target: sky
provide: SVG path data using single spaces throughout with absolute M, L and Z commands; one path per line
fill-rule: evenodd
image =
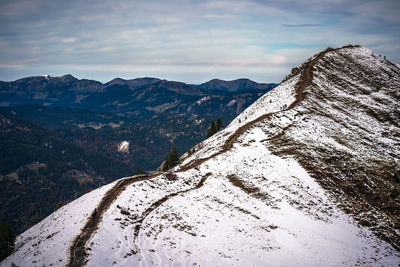
M 80 79 L 85 78 L 106 82 L 117 77 L 128 79 L 140 77 L 154 77 L 197 84 L 216 78 L 227 80 L 247 78 L 260 82 L 280 82 L 295 67 L 316 53 L 328 47 L 337 47 L 349 44 L 361 44 L 397 63 L 400 63 L 400 0 L 333 0 L 329 1 L 319 0 L 294 1 L 278 0 L 267 1 L 255 0 L 220 1 L 196 0 L 112 0 L 0 0 L 0 81 L 12 81 L 23 77 L 47 74 L 53 76 L 71 74 Z

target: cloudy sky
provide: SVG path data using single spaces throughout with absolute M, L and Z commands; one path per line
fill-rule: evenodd
M 329 1 L 319 0 L 293 1 L 279 0 L 265 1 L 259 0 L 215 1 L 199 0 L 116 0 L 112 1 L 90 0 L 0 0 L 0 80 L 9 81 L 23 77 L 44 74 L 55 76 L 70 73 L 79 78 L 88 78 L 106 82 L 116 77 L 129 78 L 149 76 L 192 83 L 200 83 L 215 78 L 228 80 L 245 77 L 260 82 L 279 82 L 291 69 L 319 51 L 329 46 L 335 47 L 347 44 L 362 44 L 400 64 L 400 0 L 394 0 L 333 0 Z

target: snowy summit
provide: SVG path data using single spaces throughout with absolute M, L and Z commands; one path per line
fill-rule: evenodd
M 0 266 L 9 266 L 13 263 L 19 266 L 83 266 L 187 266 L 191 265 L 212 266 L 394 266 L 400 265 L 399 197 L 390 192 L 399 190 L 400 120 L 400 67 L 361 46 L 349 46 L 341 48 L 324 50 L 292 71 L 279 86 L 263 96 L 241 114 L 226 128 L 196 146 L 181 157 L 180 164 L 169 172 L 123 178 L 89 193 L 61 208 L 33 227 L 17 237 L 15 252 L 2 262 Z

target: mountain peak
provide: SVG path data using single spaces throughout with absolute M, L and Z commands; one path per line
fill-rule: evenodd
M 200 88 L 211 90 L 220 90 L 232 92 L 235 91 L 254 89 L 259 90 L 267 90 L 277 86 L 277 84 L 270 83 L 270 84 L 261 83 L 257 83 L 249 79 L 245 78 L 242 78 L 234 80 L 228 81 L 217 79 L 213 79 L 209 81 L 199 85 Z
M 159 81 L 161 80 L 157 78 L 146 77 L 142 77 L 144 78 L 138 78 L 127 80 L 120 78 L 116 78 L 110 81 L 105 84 L 106 86 L 117 85 L 129 85 L 132 89 L 141 88 L 139 87 L 150 85 Z
M 64 82 L 73 82 L 78 81 L 80 80 L 74 77 L 74 76 L 70 74 L 66 74 L 66 75 L 55 77 L 50 77 L 52 78 L 59 81 Z
M 162 80 L 161 80 L 153 85 L 157 88 L 166 89 L 169 91 L 183 95 L 200 96 L 204 95 L 205 93 L 200 89 L 196 86 L 187 84 L 182 82 L 165 80 L 166 79 Z
M 50 77 L 48 74 L 44 74 L 39 76 L 46 78 L 45 79 L 49 80 L 49 76 Z
M 120 85 L 125 85 L 127 82 L 127 80 L 120 78 L 115 78 L 111 80 L 105 84 L 106 86 L 117 85 L 115 84 Z

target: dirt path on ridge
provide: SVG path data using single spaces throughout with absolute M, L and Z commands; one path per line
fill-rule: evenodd
M 183 194 L 188 192 L 194 190 L 198 189 L 203 186 L 206 180 L 211 174 L 212 173 L 206 173 L 201 179 L 197 185 L 191 188 L 176 192 L 167 195 L 153 203 L 150 207 L 145 210 L 140 217 L 135 223 L 138 223 L 135 227 L 134 234 L 134 241 L 136 241 L 140 231 L 142 223 L 148 216 L 151 213 L 160 206 L 164 203 L 171 198 L 180 194 Z
M 90 216 L 86 224 L 82 229 L 80 234 L 75 238 L 70 248 L 69 261 L 67 265 L 73 267 L 86 265 L 88 253 L 86 245 L 88 241 L 96 231 L 104 213 L 127 186 L 135 182 L 144 181 L 157 177 L 162 174 L 156 174 L 152 175 L 144 175 L 131 177 L 121 180 L 111 189 L 107 192 L 97 207 L 97 217 Z M 184 172 L 197 167 L 208 160 L 228 151 L 232 148 L 234 144 L 240 136 L 255 124 L 269 118 L 274 114 L 282 111 L 278 111 L 265 114 L 253 120 L 238 128 L 225 142 L 221 150 L 206 158 L 195 160 L 179 168 L 176 172 Z M 299 82 L 296 86 L 296 99 L 285 111 L 289 110 L 297 106 L 304 98 L 304 90 L 312 84 L 313 74 L 312 69 L 316 62 L 324 56 L 328 52 L 339 49 L 328 49 L 318 54 L 315 58 L 304 65 Z M 167 195 L 155 202 L 145 211 L 137 222 L 134 232 L 135 240 L 138 235 L 143 221 L 156 209 L 171 198 L 177 195 L 198 189 L 204 185 L 205 181 L 210 174 L 205 174 L 197 185 L 192 188 L 187 189 Z
M 152 176 L 142 175 L 128 178 L 121 180 L 111 189 L 107 192 L 97 207 L 97 217 L 90 216 L 85 226 L 81 229 L 81 233 L 75 238 L 70 248 L 69 262 L 68 262 L 67 266 L 84 266 L 86 263 L 88 254 L 86 250 L 86 243 L 91 237 L 97 229 L 100 221 L 105 212 L 126 187 L 132 183 L 147 180 L 152 178 Z
M 229 137 L 226 141 L 221 151 L 219 151 L 208 157 L 191 162 L 181 167 L 178 171 L 179 172 L 188 170 L 198 166 L 206 161 L 227 151 L 231 149 L 233 145 L 241 135 L 249 129 L 255 124 L 271 117 L 272 115 L 282 111 L 278 111 L 265 114 L 251 121 L 240 127 L 232 134 Z M 322 52 L 321 52 L 311 61 L 306 63 L 300 77 L 300 86 L 297 86 L 295 100 L 285 111 L 292 109 L 298 105 L 304 98 L 304 92 L 305 88 L 311 85 L 313 77 L 312 69 L 316 62 L 324 56 L 328 52 L 336 50 L 337 49 L 328 49 Z
M 213 158 L 230 150 L 233 146 L 233 145 L 241 135 L 249 129 L 255 124 L 269 118 L 277 112 L 272 112 L 263 115 L 253 120 L 238 128 L 225 142 L 222 150 L 219 151 L 208 157 L 190 162 L 179 169 L 175 172 L 183 172 L 192 169 Z M 304 98 L 304 91 L 312 82 L 313 76 L 312 69 L 315 63 L 324 56 L 327 52 L 332 51 L 328 49 L 324 51 L 319 54 L 312 60 L 305 65 L 301 75 L 300 82 L 299 80 L 300 85 L 296 90 L 296 98 L 294 102 L 286 109 L 286 111 L 291 109 L 298 105 Z M 171 198 L 179 194 L 181 194 L 197 189 L 201 188 L 210 174 L 206 174 L 195 187 L 167 195 L 155 202 L 147 209 L 143 213 L 139 220 L 136 221 L 137 225 L 135 226 L 134 237 L 136 241 L 140 231 L 142 222 L 156 209 Z M 283 133 L 279 134 L 282 135 Z

